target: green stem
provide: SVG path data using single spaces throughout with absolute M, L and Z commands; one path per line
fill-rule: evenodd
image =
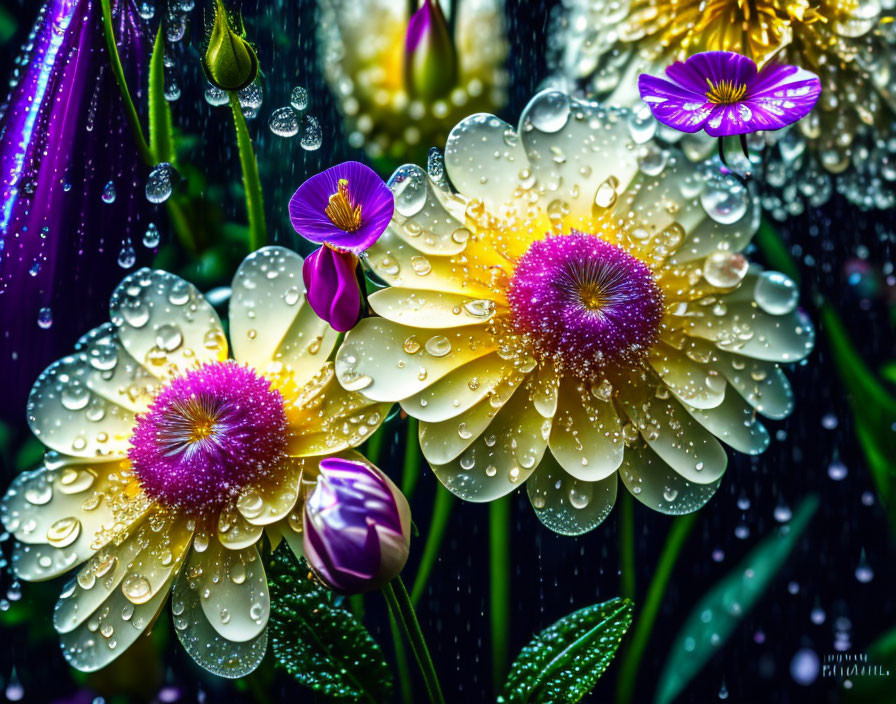
M 620 595 L 634 601 L 635 599 L 636 582 L 635 573 L 634 499 L 629 492 L 625 491 L 621 493 L 619 504 L 619 528 L 618 526 L 620 561 Z
M 145 139 L 137 110 L 129 92 L 123 68 L 118 51 L 113 27 L 110 0 L 102 0 L 101 5 L 103 20 L 103 27 L 106 44 L 110 57 L 113 74 L 123 99 L 126 119 L 131 128 L 137 143 L 140 156 L 147 165 L 151 166 L 155 164 L 152 153 Z
M 411 592 L 411 601 L 416 606 L 424 594 L 429 578 L 436 561 L 446 530 L 455 501 L 454 495 L 437 482 L 435 497 L 430 519 L 429 527 L 423 552 Z
M 434 665 L 408 594 L 403 582 L 399 576 L 385 586 L 382 590 L 393 617 L 398 625 L 402 628 L 410 644 L 425 684 L 430 704 L 446 704 L 444 699 Z
M 252 252 L 264 246 L 267 241 L 266 228 L 261 187 L 257 163 L 248 129 L 239 101 L 237 91 L 229 91 L 229 98 L 233 116 L 245 192 L 250 234 L 249 247 Z
M 378 465 L 381 457 L 384 441 L 386 429 L 386 425 L 382 424 L 368 439 L 364 454 L 372 464 Z
M 643 607 L 635 622 L 633 634 L 622 656 L 616 694 L 616 704 L 628 704 L 632 701 L 641 660 L 647 645 L 671 575 L 680 553 L 697 520 L 697 512 L 674 518 L 652 580 L 648 588 Z
M 401 634 L 397 620 L 390 605 L 390 627 L 395 654 L 402 700 L 406 704 L 413 704 L 413 696 L 407 659 L 404 643 L 401 639 Z
M 403 465 L 401 488 L 406 497 L 410 500 L 419 479 L 421 466 L 420 459 L 420 451 L 417 439 L 418 425 L 418 420 L 409 416 L 406 431 L 406 441 Z
M 506 674 L 508 665 L 510 588 L 509 579 L 510 570 L 509 539 L 511 496 L 506 496 L 489 503 L 490 596 L 490 619 L 492 654 L 492 670 L 494 691 L 499 692 Z

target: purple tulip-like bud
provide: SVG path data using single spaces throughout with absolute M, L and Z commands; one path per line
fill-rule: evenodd
M 316 314 L 331 325 L 334 330 L 344 333 L 352 329 L 359 319 L 361 312 L 361 293 L 356 273 L 358 259 L 353 253 L 336 249 L 328 245 L 324 245 L 304 259 L 303 274 L 307 301 Z
M 408 24 L 405 42 L 405 60 L 404 67 L 406 87 L 411 95 L 426 100 L 435 100 L 446 95 L 455 87 L 457 79 L 457 53 L 438 0 L 424 0 L 423 4 L 413 15 Z
M 382 587 L 398 575 L 407 561 L 410 535 L 410 509 L 406 498 L 388 477 L 377 468 L 364 462 L 329 457 L 320 463 L 321 473 L 314 491 L 304 505 L 304 551 L 310 567 L 325 584 L 335 591 L 346 594 L 361 593 Z
M 131 244 L 141 240 L 154 208 L 144 197 L 146 175 L 113 73 L 104 37 L 101 2 L 93 0 L 48 0 L 40 10 L 15 72 L 15 77 L 0 117 L 0 283 L 0 363 L 4 370 L 6 397 L 0 416 L 19 420 L 31 383 L 40 370 L 67 351 L 84 330 L 99 324 L 107 314 L 107 300 L 120 279 L 122 267 L 130 268 L 152 253 Z M 111 13 L 119 53 L 131 91 L 146 85 L 146 31 L 135 0 L 111 0 Z

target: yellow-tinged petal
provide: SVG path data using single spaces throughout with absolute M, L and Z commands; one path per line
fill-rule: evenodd
M 401 401 L 402 408 L 411 416 L 425 422 L 436 423 L 457 417 L 471 408 L 493 391 L 506 380 L 519 375 L 515 371 L 512 363 L 501 359 L 496 353 L 492 353 L 461 366 L 425 389 Z
M 477 299 L 451 293 L 390 287 L 376 292 L 368 298 L 368 302 L 376 313 L 386 319 L 403 325 L 428 329 L 433 328 L 449 328 L 470 325 L 481 325 L 486 323 L 495 315 L 496 303 L 489 299 Z
M 187 372 L 203 364 L 227 359 L 227 346 L 220 320 L 212 307 L 194 286 L 174 274 L 158 270 L 141 269 L 123 280 L 112 294 L 110 305 L 112 322 L 116 326 L 119 339 L 129 354 L 155 376 L 162 379 Z
M 589 389 L 566 376 L 560 386 L 558 408 L 553 420 L 549 442 L 552 455 L 568 474 L 584 482 L 601 481 L 615 472 L 622 461 L 624 449 L 620 419 L 611 401 L 600 400 L 592 395 Z
M 217 525 L 217 538 L 223 546 L 231 550 L 242 550 L 256 544 L 263 534 L 263 525 L 250 523 L 246 520 L 236 507 L 226 507 L 219 513 Z
M 719 359 L 715 366 L 726 378 L 731 386 L 738 391 L 744 399 L 760 413 L 772 419 L 781 419 L 787 417 L 793 409 L 794 399 L 790 384 L 783 371 L 777 364 L 748 358 L 735 354 L 718 351 Z
M 488 427 L 496 415 L 526 377 L 523 373 L 513 372 L 494 388 L 493 392 L 459 415 L 440 422 L 431 422 L 421 421 L 419 428 L 419 439 L 422 452 L 430 464 L 443 464 L 453 460 L 477 440 Z
M 259 665 L 267 649 L 267 629 L 262 629 L 258 635 L 247 641 L 232 641 L 221 635 L 208 618 L 203 607 L 200 589 L 191 588 L 185 569 L 175 582 L 172 594 L 171 606 L 174 628 L 180 642 L 189 655 L 205 669 L 220 677 L 237 678 L 249 674 Z
M 618 481 L 615 472 L 598 481 L 583 481 L 569 475 L 548 452 L 526 484 L 530 502 L 539 520 L 551 530 L 564 535 L 581 535 L 597 527 L 609 514 L 614 506 L 617 494 Z
M 325 322 L 318 318 L 305 300 L 305 289 L 302 277 L 302 257 L 284 247 L 265 247 L 250 254 L 241 264 L 234 278 L 229 313 L 230 331 L 234 357 L 263 373 L 267 372 L 272 361 L 278 373 L 287 373 L 297 386 L 302 386 L 324 365 L 337 340 L 338 334 Z
M 29 397 L 27 411 L 29 426 L 36 437 L 48 447 L 64 454 L 82 457 L 124 457 L 128 452 L 130 435 L 137 420 L 134 412 L 92 391 L 87 384 L 94 371 L 85 352 L 55 361 L 37 378 Z
M 373 401 L 357 392 L 345 390 L 336 379 L 332 364 L 328 363 L 317 377 L 306 386 L 310 393 L 288 402 L 286 409 L 288 420 L 293 433 L 288 442 L 288 454 L 299 457 L 333 454 L 361 444 L 376 430 L 385 418 L 391 405 Z
M 120 590 L 131 604 L 125 611 L 133 610 L 134 605 L 147 603 L 170 585 L 170 577 L 179 566 L 189 546 L 193 531 L 189 518 L 169 516 L 159 511 L 145 518 L 120 545 L 110 544 L 103 548 L 84 565 L 57 603 L 54 612 L 54 626 L 59 633 L 71 632 L 96 613 L 114 591 Z
M 236 507 L 244 519 L 254 525 L 265 526 L 280 520 L 292 510 L 298 498 L 305 461 L 299 458 L 287 457 L 277 471 L 256 484 L 244 490 L 237 502 Z
M 485 432 L 477 437 L 471 445 L 455 459 L 445 464 L 432 464 L 432 469 L 440 481 L 451 491 L 462 499 L 477 502 L 491 501 L 509 493 L 527 479 L 538 465 L 545 453 L 551 421 L 541 416 L 532 404 L 527 386 L 520 386 L 491 422 Z
M 339 380 L 346 389 L 363 392 L 365 396 L 378 401 L 394 401 L 406 398 L 429 386 L 460 366 L 494 351 L 495 345 L 488 330 L 481 326 L 471 326 L 460 329 L 434 329 L 422 334 L 419 330 L 377 318 L 366 318 L 348 333 L 337 354 L 336 371 Z
M 753 455 L 764 452 L 770 441 L 769 435 L 766 429 L 756 418 L 755 412 L 743 398 L 734 392 L 727 394 L 722 404 L 715 408 L 704 410 L 685 407 L 692 416 L 703 426 L 721 440 L 736 450 Z
M 61 634 L 60 639 L 63 654 L 70 665 L 81 671 L 92 672 L 106 666 L 122 653 L 155 621 L 166 601 L 170 587 L 181 563 L 178 559 L 173 565 L 169 576 L 165 582 L 156 586 L 153 596 L 147 601 L 136 603 L 127 597 L 123 589 L 114 589 L 97 611 L 95 618 L 87 619 L 72 630 Z
M 663 399 L 655 395 L 636 401 L 624 393 L 620 397 L 620 403 L 652 450 L 684 478 L 696 483 L 707 484 L 715 481 L 723 474 L 727 464 L 726 452 L 715 437 L 692 418 L 677 401 L 671 398 Z
M 619 473 L 622 482 L 635 498 L 653 510 L 670 515 L 681 515 L 694 512 L 704 506 L 716 492 L 721 482 L 721 477 L 710 483 L 698 483 L 690 481 L 673 469 L 648 447 L 642 444 L 627 448 Z
M 490 287 L 476 280 L 465 276 L 464 267 L 452 257 L 429 254 L 425 254 L 387 229 L 379 239 L 364 253 L 364 260 L 378 277 L 390 285 L 398 287 L 449 292 L 474 298 L 487 298 L 494 294 Z
M 709 409 L 719 406 L 724 401 L 726 385 L 725 378 L 712 366 L 695 361 L 682 352 L 662 343 L 654 346 L 647 357 L 651 366 L 680 401 L 690 408 Z
M 227 549 L 213 538 L 202 553 L 194 547 L 189 556 L 182 579 L 186 580 L 187 588 L 201 595 L 200 605 L 209 624 L 225 639 L 235 642 L 246 642 L 255 638 L 265 629 L 270 611 L 270 600 L 265 572 L 257 549 L 254 545 L 243 550 Z

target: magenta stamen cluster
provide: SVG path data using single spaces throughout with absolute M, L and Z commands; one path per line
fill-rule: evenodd
M 287 441 L 287 422 L 282 395 L 269 382 L 249 368 L 233 362 L 221 362 L 206 365 L 169 383 L 155 399 L 146 413 L 141 415 L 131 441 L 129 457 L 140 484 L 148 495 L 162 504 L 198 514 L 208 508 L 219 508 L 249 484 L 274 470 L 283 459 Z
M 573 374 L 587 376 L 608 365 L 631 365 L 637 363 L 656 340 L 663 313 L 663 296 L 649 268 L 643 263 L 620 248 L 594 235 L 574 231 L 566 236 L 549 236 L 533 243 L 518 263 L 508 293 L 515 333 L 528 335 L 540 355 L 553 357 Z

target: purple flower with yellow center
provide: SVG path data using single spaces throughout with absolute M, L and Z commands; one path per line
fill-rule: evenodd
M 121 654 L 157 619 L 171 593 L 174 628 L 184 648 L 201 666 L 222 677 L 240 677 L 254 670 L 266 651 L 270 597 L 258 545 L 265 534 L 274 546 L 284 540 L 298 556 L 302 556 L 302 504 L 315 487 L 321 460 L 332 455 L 360 461 L 364 458 L 352 451 L 378 427 L 390 407 L 341 388 L 328 359 L 339 335 L 312 311 L 303 296 L 300 255 L 280 247 L 266 247 L 247 256 L 234 277 L 229 312 L 229 343 L 216 311 L 195 287 L 171 273 L 141 269 L 123 280 L 111 297 L 111 321 L 83 335 L 74 352 L 49 366 L 36 380 L 26 409 L 31 430 L 49 451 L 40 467 L 17 476 L 0 503 L 0 521 L 16 540 L 11 566 L 19 579 L 39 582 L 77 570 L 55 607 L 53 620 L 69 664 L 82 671 L 100 670 Z
M 410 535 L 410 510 L 406 498 L 390 479 L 377 468 L 365 462 L 330 457 L 320 462 L 320 474 L 316 488 L 305 504 L 303 524 L 305 556 L 311 568 L 326 585 L 336 591 L 347 594 L 361 593 L 382 587 L 398 575 L 407 561 Z
M 289 203 L 289 214 L 294 228 L 303 237 L 322 246 L 304 261 L 303 274 L 309 304 L 319 317 L 329 322 L 335 330 L 342 332 L 352 329 L 362 313 L 362 293 L 358 280 L 358 256 L 376 242 L 389 224 L 394 211 L 394 198 L 392 192 L 373 170 L 361 163 L 352 161 L 340 164 L 311 177 L 298 188 Z
M 781 129 L 800 120 L 812 110 L 821 92 L 821 84 L 817 75 L 796 66 L 768 63 L 760 71 L 752 59 L 737 53 L 726 51 L 711 51 L 693 55 L 683 62 L 678 61 L 666 68 L 667 79 L 641 73 L 638 83 L 640 94 L 657 120 L 667 126 L 688 133 L 704 130 L 709 136 L 722 137 Z

